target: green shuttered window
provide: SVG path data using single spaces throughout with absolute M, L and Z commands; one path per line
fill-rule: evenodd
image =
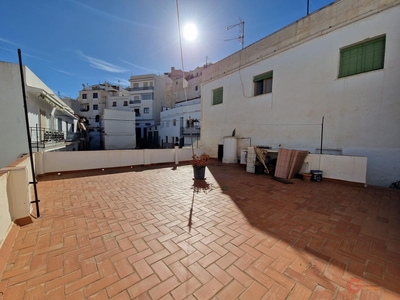
M 253 78 L 254 86 L 254 96 L 260 95 L 263 94 L 271 93 L 272 91 L 273 71 L 271 71 L 258 75 Z
M 356 45 L 341 49 L 340 54 L 340 59 L 339 78 L 353 75 L 361 73 L 367 72 L 384 68 L 385 46 L 386 37 L 384 36 Z
M 219 87 L 221 88 L 218 88 L 214 90 L 213 91 L 213 100 L 212 104 L 214 105 L 221 104 L 223 101 L 223 87 Z

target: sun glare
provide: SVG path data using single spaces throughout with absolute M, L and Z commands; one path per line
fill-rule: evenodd
M 195 40 L 197 36 L 197 29 L 195 25 L 191 23 L 185 25 L 183 30 L 183 34 L 186 40 L 191 41 Z

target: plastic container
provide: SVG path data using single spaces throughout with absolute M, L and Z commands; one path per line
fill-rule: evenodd
M 321 182 L 322 180 L 322 176 L 323 172 L 320 170 L 311 170 L 310 172 L 312 176 L 311 177 L 311 181 Z

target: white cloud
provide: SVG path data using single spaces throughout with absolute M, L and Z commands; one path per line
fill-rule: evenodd
M 154 70 L 140 66 L 130 62 L 124 60 L 120 58 L 121 61 L 136 68 L 142 69 L 149 72 L 154 73 L 159 73 L 159 71 L 158 70 Z
M 66 71 L 54 68 L 53 69 L 61 73 L 66 74 L 72 76 L 77 76 L 77 75 Z
M 84 60 L 90 63 L 90 67 L 91 66 L 98 69 L 114 73 L 123 73 L 128 71 L 116 65 L 115 65 L 99 59 L 91 57 L 91 56 L 84 55 L 81 51 L 77 51 L 78 55 Z

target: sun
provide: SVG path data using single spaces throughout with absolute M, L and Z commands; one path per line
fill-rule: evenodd
M 186 40 L 191 41 L 195 40 L 197 37 L 197 33 L 198 35 L 197 29 L 195 25 L 191 23 L 187 24 L 186 24 L 183 29 L 183 34 Z

